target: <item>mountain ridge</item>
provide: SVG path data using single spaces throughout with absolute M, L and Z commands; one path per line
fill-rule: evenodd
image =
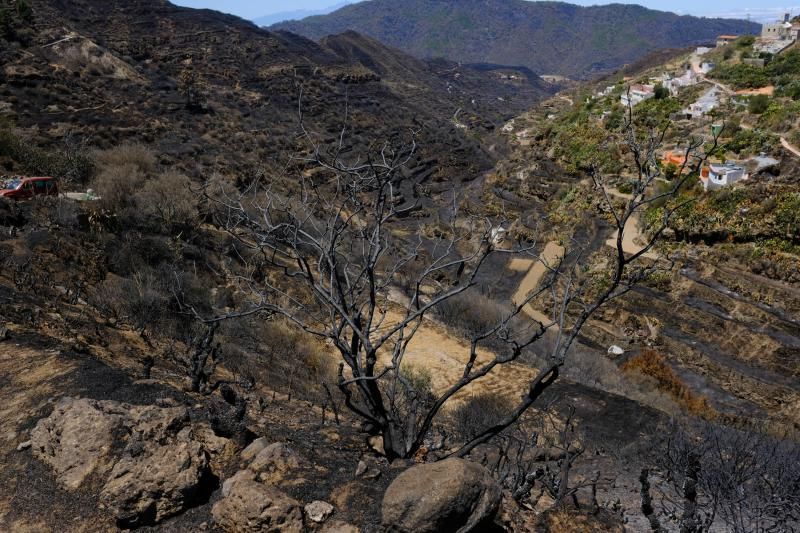
M 284 29 L 316 40 L 351 29 L 418 57 L 442 57 L 468 63 L 519 64 L 540 73 L 586 78 L 612 71 L 658 49 L 682 47 L 711 42 L 720 34 L 758 33 L 760 25 L 745 21 L 693 17 L 652 10 L 637 5 L 617 4 L 584 7 L 561 2 L 530 2 L 523 0 L 463 0 L 457 3 L 438 0 L 410 0 L 399 5 L 389 0 L 373 0 L 346 6 L 332 13 L 274 25 L 271 29 Z
M 252 20 L 252 22 L 261 27 L 264 27 L 286 21 L 297 20 L 311 16 L 322 15 L 328 14 L 348 5 L 353 1 L 345 1 L 320 9 L 304 9 L 285 11 L 259 17 Z

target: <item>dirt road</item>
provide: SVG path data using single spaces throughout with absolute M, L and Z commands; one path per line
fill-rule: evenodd
M 780 141 L 782 146 L 788 151 L 795 156 L 799 158 L 800 158 L 800 149 L 794 146 L 790 143 L 789 143 L 787 139 L 783 137 L 781 137 Z
M 639 243 L 646 242 L 647 238 L 641 231 L 639 227 L 639 217 L 637 213 L 629 218 L 625 227 L 622 244 L 624 253 L 633 255 L 641 251 L 645 247 Z M 617 248 L 618 231 L 615 231 L 611 238 L 606 241 L 607 245 L 615 249 Z M 641 256 L 653 260 L 659 259 L 659 255 L 652 251 L 649 251 Z
M 538 261 L 520 258 L 513 260 L 510 266 L 512 270 L 522 271 L 527 270 L 528 274 L 524 277 L 512 299 L 513 305 L 520 305 L 530 293 L 538 287 L 541 280 L 548 268 L 556 266 L 563 257 L 565 249 L 555 242 L 548 242 Z M 553 320 L 542 312 L 536 309 L 531 304 L 527 304 L 522 310 L 532 319 L 545 324 Z

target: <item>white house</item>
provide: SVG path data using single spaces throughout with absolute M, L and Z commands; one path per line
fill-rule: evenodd
M 694 119 L 701 118 L 711 111 L 719 106 L 719 89 L 715 86 L 710 89 L 705 93 L 695 102 L 682 112 Z
M 642 102 L 655 96 L 655 86 L 653 85 L 633 84 L 628 90 L 623 92 L 621 96 L 621 104 L 626 107 L 633 107 Z
M 699 81 L 696 73 L 692 69 L 688 69 L 682 76 L 674 78 L 667 78 L 662 83 L 663 86 L 668 89 L 673 96 L 677 95 L 680 88 L 696 85 Z
M 733 163 L 727 163 L 723 164 L 711 164 L 701 172 L 701 180 L 706 191 L 713 190 L 728 186 L 740 181 L 748 179 L 749 176 L 743 166 Z
M 615 86 L 611 85 L 612 86 L 608 86 L 603 90 L 598 92 L 596 95 L 598 98 L 610 95 L 615 90 Z

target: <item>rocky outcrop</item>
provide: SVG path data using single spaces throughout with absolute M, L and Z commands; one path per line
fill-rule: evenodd
M 78 489 L 90 476 L 104 481 L 100 494 L 100 501 L 113 515 L 120 525 L 130 527 L 156 523 L 189 507 L 212 479 L 209 456 L 223 454 L 227 440 L 218 438 L 204 425 L 191 425 L 187 410 L 182 407 L 134 406 L 111 401 L 65 398 L 60 400 L 52 414 L 38 423 L 31 433 L 32 453 L 56 471 L 57 480 L 68 489 Z
M 418 465 L 406 470 L 394 480 L 385 493 L 382 505 L 382 525 L 385 532 L 465 532 L 478 530 L 492 520 L 498 509 L 502 495 L 501 490 L 488 471 L 480 465 L 462 459 L 452 458 L 437 463 Z
M 59 483 L 71 490 L 77 489 L 91 474 L 103 475 L 110 470 L 114 463 L 113 450 L 116 441 L 125 433 L 124 428 L 128 412 L 122 405 L 115 402 L 104 402 L 85 399 L 63 398 L 56 405 L 54 410 L 50 416 L 39 421 L 31 432 L 31 448 L 34 456 L 52 468 Z
M 304 531 L 303 508 L 301 503 L 293 499 L 275 487 L 255 481 L 255 472 L 249 470 L 242 470 L 224 483 L 222 493 L 224 497 L 213 506 L 212 514 L 217 525 L 225 531 L 230 533 L 271 532 L 292 533 Z

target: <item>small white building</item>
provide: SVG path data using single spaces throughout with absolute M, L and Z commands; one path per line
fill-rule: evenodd
M 710 89 L 705 93 L 695 102 L 691 104 L 688 108 L 683 111 L 689 118 L 696 119 L 702 118 L 711 111 L 719 106 L 719 89 L 715 86 Z
M 623 92 L 620 98 L 621 100 L 621 104 L 625 107 L 633 107 L 644 101 L 654 97 L 655 95 L 655 85 L 634 84 L 627 90 Z
M 615 86 L 611 85 L 613 86 L 608 86 L 603 90 L 598 92 L 596 95 L 598 98 L 602 97 L 607 96 L 613 93 Z
M 701 180 L 706 191 L 719 189 L 750 178 L 743 166 L 733 163 L 726 163 L 724 164 L 711 164 L 701 172 Z
M 679 77 L 665 79 L 662 83 L 663 86 L 668 89 L 673 96 L 678 94 L 679 89 L 695 85 L 699 82 L 697 75 L 692 69 L 688 69 L 685 73 Z

